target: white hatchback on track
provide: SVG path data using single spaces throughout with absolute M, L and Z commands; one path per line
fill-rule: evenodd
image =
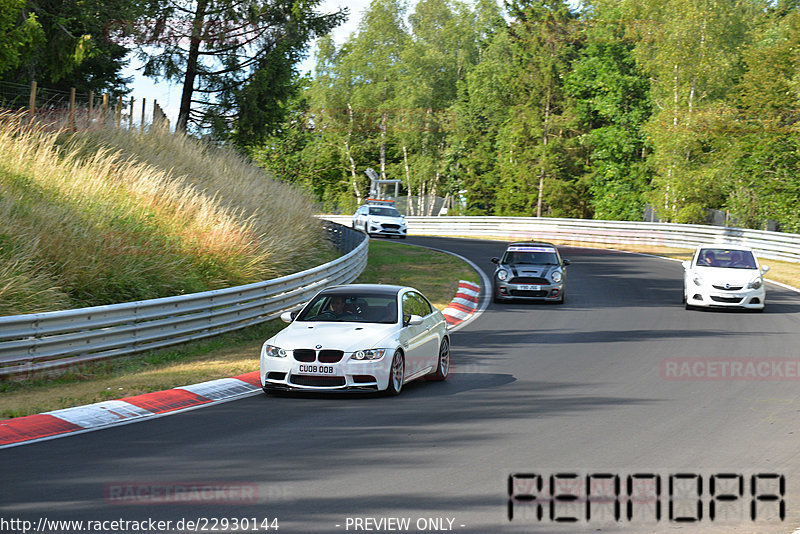
M 697 247 L 691 260 L 684 261 L 684 290 L 683 299 L 686 309 L 698 307 L 736 307 L 763 311 L 765 304 L 765 292 L 763 276 L 770 268 L 766 266 L 761 266 L 750 248 L 732 245 L 702 245 Z
M 265 392 L 285 390 L 320 391 L 358 390 L 363 391 L 383 391 L 397 395 L 405 384 L 418 378 L 439 381 L 447 379 L 450 365 L 450 341 L 444 316 L 419 291 L 410 287 L 374 284 L 350 284 L 324 289 L 310 300 L 298 314 L 286 312 L 280 317 L 291 324 L 263 344 L 260 359 L 261 385 Z

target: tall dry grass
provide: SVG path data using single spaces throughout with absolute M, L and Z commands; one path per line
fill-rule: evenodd
M 204 195 L 249 220 L 264 246 L 273 251 L 285 250 L 290 252 L 286 255 L 276 254 L 270 259 L 273 273 L 293 272 L 298 264 L 316 258 L 320 240 L 320 225 L 312 216 L 316 210 L 310 197 L 294 186 L 269 178 L 262 168 L 252 165 L 246 157 L 232 149 L 218 146 L 182 135 L 176 135 L 162 129 L 141 133 L 118 129 L 104 129 L 80 135 L 79 139 L 70 141 L 67 145 L 82 151 L 92 152 L 100 148 L 112 149 L 120 161 L 133 161 L 144 162 L 167 171 L 184 186 Z
M 311 202 L 290 187 L 275 183 L 230 150 L 218 150 L 183 136 L 115 131 L 67 135 L 26 128 L 18 115 L 0 114 L 0 315 L 15 314 L 160 297 L 258 281 L 307 267 L 312 263 L 322 235 Z

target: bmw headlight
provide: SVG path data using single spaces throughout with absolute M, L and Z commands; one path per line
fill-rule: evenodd
M 369 360 L 376 360 L 381 359 L 384 355 L 387 349 L 366 349 L 356 351 L 352 354 L 351 359 L 360 361 Z
M 508 274 L 509 274 L 507 270 L 502 269 L 497 272 L 497 278 L 502 281 L 504 281 L 508 279 Z
M 551 273 L 551 278 L 553 282 L 557 283 L 561 282 L 562 278 L 562 274 L 561 271 L 555 271 Z
M 266 356 L 270 357 L 279 358 L 283 358 L 287 357 L 287 352 L 283 349 L 279 347 L 273 346 L 265 343 L 263 347 L 263 352 Z
M 760 288 L 762 284 L 762 280 L 760 278 L 756 278 L 750 282 L 747 287 L 750 289 L 758 289 Z
M 693 283 L 694 281 L 695 285 L 700 286 L 703 284 L 703 280 L 700 276 L 695 276 L 693 279 Z

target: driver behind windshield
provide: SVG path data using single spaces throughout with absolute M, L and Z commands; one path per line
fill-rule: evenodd
M 354 317 L 354 315 L 347 306 L 345 297 L 340 295 L 334 295 L 331 299 L 327 310 L 321 314 L 327 317 L 331 316 L 332 318 L 339 319 L 350 317 Z
M 715 254 L 710 250 L 706 250 L 701 260 L 702 264 L 708 266 L 716 266 L 716 259 Z

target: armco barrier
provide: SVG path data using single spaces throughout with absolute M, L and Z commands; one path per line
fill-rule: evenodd
M 712 243 L 737 244 L 750 247 L 755 250 L 759 257 L 800 263 L 800 235 L 794 234 L 714 226 L 626 221 L 610 221 L 577 219 L 506 217 L 421 217 L 407 216 L 409 235 L 429 235 L 467 237 L 498 237 L 510 240 L 534 239 L 600 243 L 598 244 L 635 244 L 685 248 L 693 248 L 699 244 Z M 324 219 L 346 225 L 351 225 L 351 216 L 323 215 Z
M 337 224 L 325 223 L 328 238 L 345 255 L 327 264 L 276 279 L 235 287 L 187 295 L 80 309 L 23 315 L 0 317 L 0 376 L 45 370 L 135 353 L 211 336 L 249 326 L 277 317 L 283 312 L 294 309 L 324 287 L 353 281 L 363 270 L 367 263 L 368 240 L 360 233 Z

